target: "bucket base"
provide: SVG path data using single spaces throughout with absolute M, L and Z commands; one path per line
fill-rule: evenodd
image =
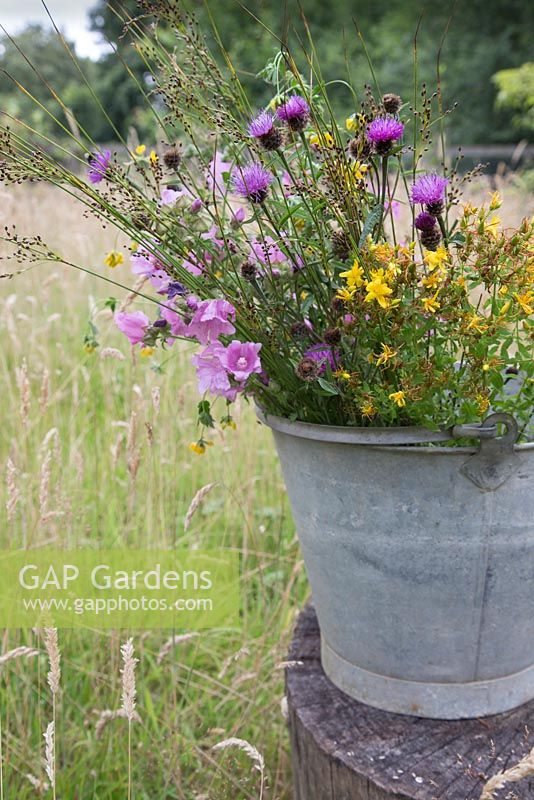
M 434 719 L 467 719 L 499 714 L 521 706 L 534 698 L 534 665 L 518 673 L 497 679 L 465 683 L 442 683 L 420 682 L 399 679 L 372 673 L 349 662 L 335 652 L 321 636 L 321 656 L 324 672 L 336 686 L 352 698 L 371 706 L 394 713 Z

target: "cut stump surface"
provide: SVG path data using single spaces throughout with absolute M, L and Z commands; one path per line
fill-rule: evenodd
M 307 606 L 300 615 L 295 629 L 286 670 L 286 686 L 292 754 L 295 800 L 478 800 L 486 779 L 512 766 L 534 747 L 534 701 L 516 710 L 500 715 L 478 719 L 457 721 L 432 720 L 394 714 L 378 710 L 351 699 L 334 686 L 323 671 L 320 658 L 320 633 L 313 606 Z M 534 800 L 534 777 L 506 786 L 495 793 L 495 800 Z

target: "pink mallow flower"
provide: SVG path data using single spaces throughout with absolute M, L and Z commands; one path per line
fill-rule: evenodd
M 222 396 L 232 401 L 237 395 L 238 387 L 232 387 L 230 383 L 229 377 L 226 369 L 222 362 L 221 358 L 225 350 L 224 346 L 218 342 L 214 342 L 206 347 L 201 353 L 195 354 L 192 358 L 192 362 L 196 369 L 198 384 L 198 388 L 200 395 L 209 392 L 217 396 Z
M 229 318 L 235 319 L 235 308 L 228 302 L 221 299 L 215 299 L 213 300 L 206 300 L 199 303 L 189 326 L 188 327 L 188 335 L 196 337 L 200 343 L 205 344 L 216 339 L 223 334 L 231 334 L 235 332 L 235 328 Z
M 119 330 L 126 335 L 132 345 L 142 342 L 146 331 L 150 325 L 150 320 L 142 311 L 128 312 L 121 312 L 119 311 L 114 314 L 114 320 Z
M 169 324 L 172 335 L 175 336 L 181 337 L 189 335 L 187 324 L 177 312 L 168 307 L 165 306 L 161 308 L 161 317 Z
M 262 369 L 260 359 L 258 354 L 262 346 L 260 343 L 244 342 L 233 340 L 221 355 L 221 362 L 237 381 L 244 382 L 252 373 L 261 373 Z

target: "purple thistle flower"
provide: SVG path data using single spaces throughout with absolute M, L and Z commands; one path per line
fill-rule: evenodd
M 242 196 L 248 199 L 253 203 L 261 203 L 267 198 L 267 191 L 273 179 L 271 173 L 267 170 L 259 163 L 254 162 L 238 170 L 232 181 L 234 190 Z
M 276 113 L 279 119 L 286 123 L 291 130 L 298 132 L 304 130 L 309 119 L 310 109 L 306 100 L 301 96 L 294 94 L 284 103 L 277 109 Z
M 273 115 L 267 112 L 263 111 L 250 122 L 248 129 L 250 136 L 257 138 L 262 145 L 266 150 L 273 151 L 279 149 L 282 144 L 282 134 L 274 126 L 274 119 Z
M 444 206 L 445 189 L 449 182 L 447 178 L 442 177 L 434 173 L 421 176 L 417 178 L 412 187 L 411 197 L 414 204 L 419 203 L 425 205 L 428 212 L 435 215 L 442 213 Z
M 332 348 L 325 343 L 320 343 L 311 348 L 304 353 L 304 357 L 313 361 L 316 362 L 319 368 L 319 374 L 323 374 L 325 372 L 327 364 L 329 365 L 332 370 L 336 368 L 336 363 L 337 353 L 333 352 Z
M 404 124 L 394 117 L 385 116 L 387 117 L 378 117 L 371 122 L 367 130 L 367 139 L 375 146 L 376 152 L 380 155 L 385 155 L 391 150 L 393 143 L 402 137 L 404 130 Z
M 105 177 L 105 175 L 111 161 L 111 151 L 105 150 L 100 153 L 94 153 L 89 156 L 89 163 L 88 176 L 89 180 L 92 184 L 96 184 L 102 181 Z
M 431 214 L 427 212 L 421 212 L 415 219 L 415 226 L 418 230 L 423 231 L 432 230 L 436 225 L 436 218 Z

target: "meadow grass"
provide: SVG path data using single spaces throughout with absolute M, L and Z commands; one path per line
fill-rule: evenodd
M 270 432 L 258 425 L 251 405 L 238 402 L 235 416 L 238 428 L 214 434 L 214 444 L 202 458 L 188 451 L 188 442 L 194 440 L 197 396 L 190 345 L 180 344 L 147 360 L 133 356 L 124 338 L 117 332 L 104 302 L 110 294 L 122 300 L 125 294 L 93 277 L 56 265 L 17 265 L 6 261 L 3 273 L 21 267 L 26 272 L 0 282 L 0 385 L 1 547 L 97 544 L 108 547 L 229 547 L 240 553 L 242 612 L 239 627 L 202 631 L 160 652 L 174 631 L 125 632 L 60 631 L 62 685 L 56 700 L 56 756 L 57 798 L 126 798 L 128 779 L 128 720 L 115 713 L 121 708 L 121 646 L 132 634 L 137 658 L 137 719 L 132 720 L 132 797 L 154 800 L 246 800 L 260 797 L 260 775 L 245 749 L 212 746 L 234 737 L 251 743 L 265 759 L 265 799 L 289 800 L 291 796 L 287 736 L 281 706 L 283 695 L 283 662 L 295 616 L 308 594 L 308 586 Z M 42 637 L 30 631 L 10 631 L 3 634 L 1 653 L 22 645 L 41 648 L 41 656 L 14 658 L 0 667 L 4 797 L 34 798 L 45 780 L 43 734 L 53 715 L 47 683 L 47 660 Z M 132 286 L 127 262 L 113 272 L 103 265 L 107 251 L 127 244 L 92 218 L 85 218 L 72 200 L 44 186 L 0 188 L 0 225 L 16 223 L 21 232 L 41 233 L 48 243 L 81 264 Z M 508 187 L 504 192 L 510 225 L 528 212 L 523 194 Z M 183 522 L 195 493 L 215 482 L 186 527 Z M 90 319 L 97 328 L 100 347 L 90 354 L 83 347 Z M 471 203 L 488 196 L 488 183 L 472 188 Z M 101 358 L 102 348 L 116 348 L 125 358 Z

